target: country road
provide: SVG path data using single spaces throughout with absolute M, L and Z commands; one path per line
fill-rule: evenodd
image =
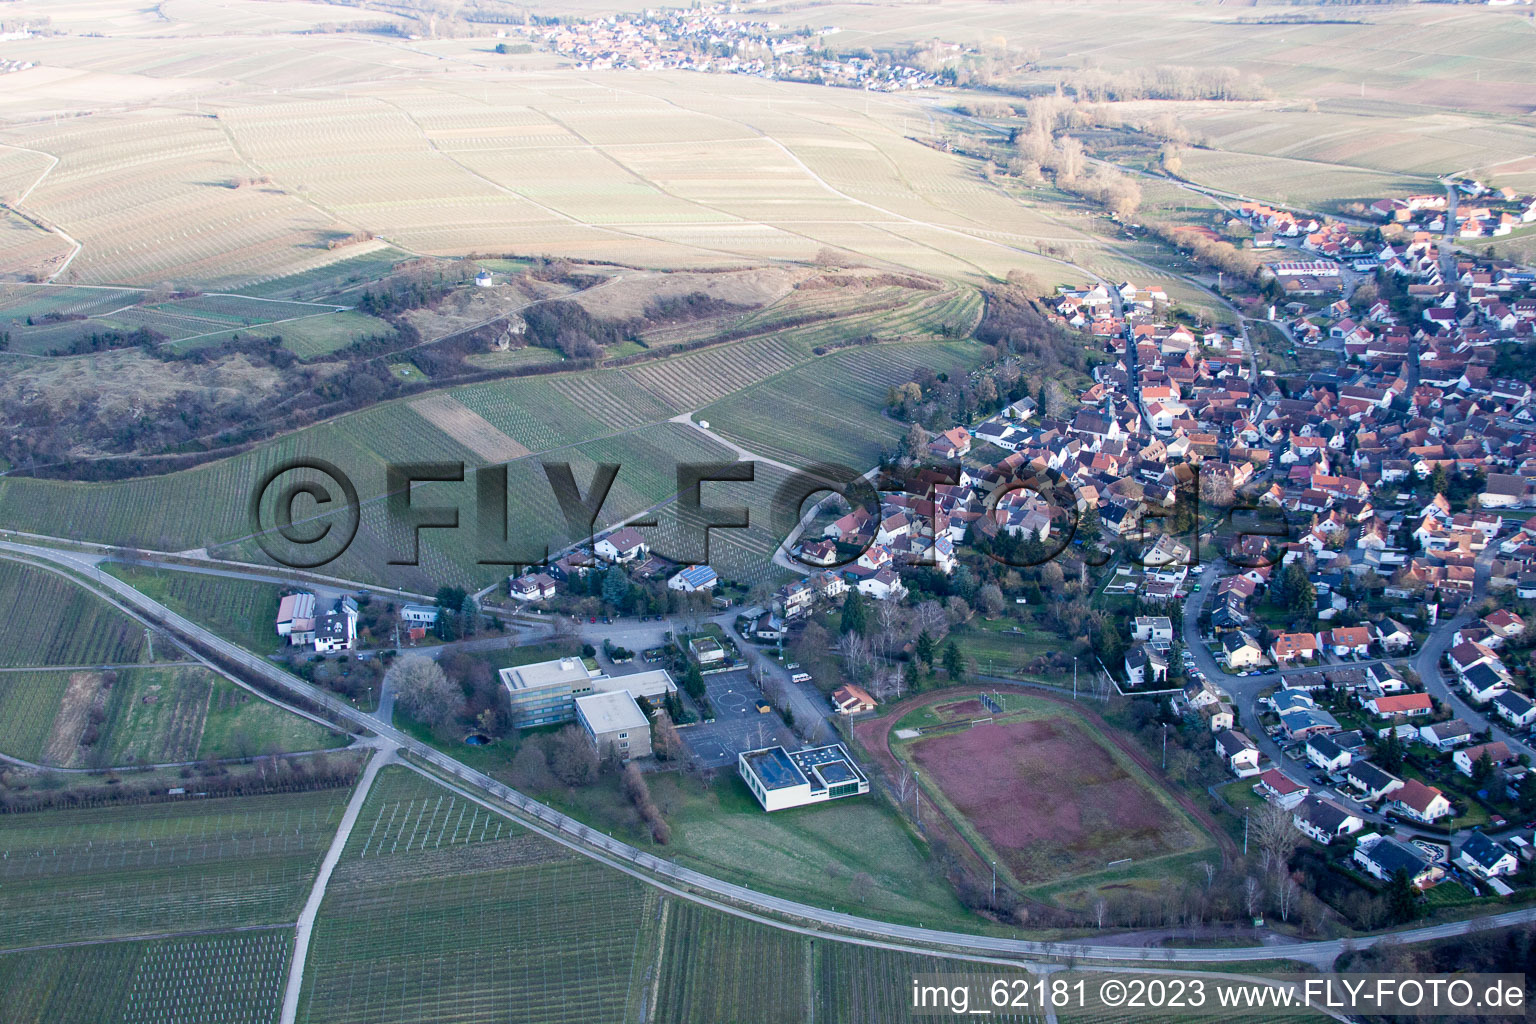
M 447 773 L 515 810 L 523 824 L 593 859 L 630 872 L 652 884 L 666 883 L 691 892 L 696 899 L 731 913 L 743 908 L 850 935 L 907 943 L 935 951 L 957 950 L 969 953 L 1123 962 L 1140 958 L 1170 965 L 1184 963 L 1240 963 L 1245 961 L 1287 959 L 1327 966 L 1345 949 L 1365 949 L 1381 941 L 1416 942 L 1452 937 L 1491 928 L 1536 922 L 1536 907 L 1465 920 L 1347 939 L 1234 948 L 1172 948 L 1135 952 L 1122 946 L 1015 939 L 901 925 L 817 907 L 759 892 L 668 861 L 616 840 L 485 775 L 201 627 L 99 569 L 80 553 L 0 540 L 0 551 L 56 567 L 54 571 L 73 575 L 82 586 L 122 601 L 239 667 L 320 706 L 365 734 L 371 732 L 400 752 Z

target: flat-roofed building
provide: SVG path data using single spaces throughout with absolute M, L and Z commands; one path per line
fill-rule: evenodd
M 577 716 L 576 700 L 585 695 L 597 693 L 625 693 L 635 700 L 656 705 L 678 688 L 666 670 L 651 670 L 616 677 L 591 671 L 580 657 L 570 656 L 537 663 L 501 669 L 499 675 L 508 692 L 513 725 L 519 729 L 574 720 Z
M 570 720 L 575 716 L 575 696 L 591 692 L 592 673 L 581 658 L 573 656 L 520 666 L 501 669 L 499 675 L 509 694 L 513 723 L 518 729 Z
M 667 695 L 677 691 L 677 687 L 668 671 L 657 669 L 617 676 L 599 675 L 593 676 L 590 681 L 591 692 L 626 692 L 643 704 L 659 705 Z
M 627 690 L 616 690 L 577 697 L 574 701 L 577 720 L 596 749 L 600 757 L 614 755 L 623 760 L 650 755 L 652 751 L 649 722 L 644 712 Z
M 841 743 L 804 749 L 792 753 L 779 746 L 743 752 L 738 757 L 738 770 L 751 791 L 767 812 L 866 793 L 870 790 L 868 780 Z

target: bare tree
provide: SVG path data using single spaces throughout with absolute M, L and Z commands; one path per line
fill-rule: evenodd
M 549 768 L 558 780 L 568 786 L 583 786 L 593 781 L 598 774 L 598 759 L 595 749 L 579 726 L 570 725 L 557 734 L 549 753 Z
M 1217 866 L 1215 862 L 1207 861 L 1202 865 L 1206 878 L 1206 889 L 1208 893 L 1211 890 L 1217 870 Z
M 1095 902 L 1094 909 L 1097 926 L 1101 930 L 1104 926 L 1108 904 L 1106 898 L 1100 897 Z
M 850 632 L 843 635 L 838 642 L 837 648 L 843 662 L 844 670 L 851 680 L 861 682 L 867 680 L 874 660 L 867 639 L 856 632 Z
M 463 702 L 463 691 L 448 679 L 436 661 L 420 655 L 407 655 L 396 662 L 387 673 L 385 681 L 395 694 L 396 701 L 410 716 L 432 725 L 444 724 L 458 711 Z
M 1254 834 L 1261 853 L 1261 862 L 1265 870 L 1285 871 L 1290 856 L 1299 842 L 1300 834 L 1294 823 L 1292 812 L 1276 803 L 1267 803 L 1253 817 L 1252 821 Z
M 1245 907 L 1249 918 L 1257 917 L 1261 904 L 1262 886 L 1256 877 L 1250 875 L 1245 878 L 1243 889 Z
M 1289 915 L 1295 907 L 1302 891 L 1292 876 L 1283 872 L 1277 877 L 1274 889 L 1274 898 L 1283 922 L 1289 920 Z
M 894 787 L 899 804 L 904 806 L 911 792 L 913 784 L 913 776 L 909 766 L 903 763 L 895 780 Z
M 914 630 L 919 633 L 926 632 L 935 643 L 939 642 L 947 635 L 949 628 L 949 619 L 942 605 L 936 600 L 928 600 L 918 605 L 914 611 Z

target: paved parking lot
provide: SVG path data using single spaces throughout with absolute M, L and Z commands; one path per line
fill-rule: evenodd
M 704 676 L 708 696 L 716 712 L 715 721 L 687 726 L 679 730 L 696 763 L 702 767 L 715 767 L 734 764 L 738 753 L 767 745 L 780 744 L 796 750 L 800 746 L 776 712 L 759 713 L 756 704 L 764 695 L 750 680 L 746 669 Z

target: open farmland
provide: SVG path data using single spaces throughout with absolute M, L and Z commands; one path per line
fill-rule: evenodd
M 809 939 L 696 907 L 685 901 L 673 901 L 666 906 L 664 922 L 665 942 L 661 950 L 659 994 L 656 1007 L 657 1019 L 680 1024 L 704 1024 L 731 1019 L 745 1007 L 754 1007 L 753 1020 L 762 1024 L 798 1024 L 806 1019 L 804 1006 L 809 980 Z
M 179 614 L 186 616 L 245 648 L 260 653 L 276 651 L 287 645 L 285 640 L 276 636 L 275 623 L 279 602 L 285 588 L 279 585 L 196 572 L 109 563 L 106 570 Z
M 0 989 L 6 993 L 6 1021 L 58 1024 L 94 1024 L 111 1019 L 130 1024 L 170 1024 L 215 1020 L 229 1024 L 270 1024 L 277 1019 L 283 982 L 292 945 L 291 929 L 287 927 L 182 938 L 104 943 L 73 949 L 46 949 L 0 955 Z
M 1022 885 L 1037 885 L 1097 871 L 1122 858 L 1133 858 L 1136 864 L 1205 847 L 1209 840 L 1124 754 L 1094 735 L 1085 721 L 1046 702 L 1032 701 L 1025 712 L 974 725 L 927 732 L 919 739 L 896 742 L 895 750 L 921 769 L 925 790 L 955 822 L 961 834 L 998 858 L 999 865 Z
M 145 631 L 137 622 L 56 573 L 0 559 L 0 619 L 7 623 L 7 642 L 0 646 L 0 666 L 58 666 L 131 664 L 140 661 Z
M 294 921 L 347 799 L 347 790 L 334 790 L 80 810 L 59 810 L 0 816 L 0 913 L 8 923 L 6 944 L 13 946 L 204 928 L 214 929 Z
M 641 990 L 636 977 L 636 934 L 654 897 L 639 881 L 574 856 L 550 842 L 509 827 L 400 767 L 382 773 L 354 828 L 341 865 L 331 880 L 313 937 L 299 1017 L 303 1021 L 457 1020 L 471 1022 L 513 1019 L 542 1022 L 626 1019 L 638 1004 Z
M 125 670 L 117 673 L 107 704 L 99 742 L 107 763 L 118 765 L 173 762 L 212 757 L 239 757 L 333 747 L 346 742 L 344 737 L 271 704 L 198 665 Z
M 1346 204 L 1363 201 L 1368 204 L 1378 198 L 1434 189 L 1433 179 L 1262 155 L 1190 149 L 1183 156 L 1182 176 L 1195 183 L 1250 198 L 1325 212 L 1339 212 Z

